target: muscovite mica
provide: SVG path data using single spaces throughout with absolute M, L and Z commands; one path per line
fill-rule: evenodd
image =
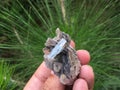
M 56 31 L 57 36 L 53 38 L 48 38 L 45 44 L 45 48 L 43 49 L 44 55 L 44 60 L 46 64 L 47 67 L 51 69 L 54 73 L 56 75 L 59 77 L 61 83 L 65 85 L 72 85 L 80 72 L 80 69 L 81 65 L 79 60 L 78 59 L 76 52 L 76 50 L 70 46 L 70 42 L 71 40 L 68 34 L 65 33 L 60 31 L 58 27 Z

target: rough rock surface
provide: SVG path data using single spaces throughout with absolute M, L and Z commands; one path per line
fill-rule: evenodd
M 44 56 L 44 60 L 46 64 L 47 67 L 51 69 L 54 73 L 56 75 L 60 78 L 60 82 L 65 85 L 72 85 L 80 72 L 80 69 L 81 65 L 76 54 L 76 50 L 70 46 L 70 42 L 71 40 L 68 34 L 65 33 L 60 31 L 58 27 L 56 31 L 57 36 L 53 38 L 48 38 L 45 44 L 45 48 L 43 48 Z

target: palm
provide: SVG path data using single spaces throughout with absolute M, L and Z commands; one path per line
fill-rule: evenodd
M 51 75 L 51 70 L 47 68 L 44 62 L 41 64 L 28 82 L 24 88 L 24 90 L 71 90 L 69 89 L 74 90 L 86 90 L 90 89 L 91 90 L 93 89 L 94 79 L 94 74 L 91 66 L 87 65 L 88 64 L 90 60 L 90 56 L 88 52 L 85 50 L 78 50 L 77 53 L 79 59 L 81 63 L 82 64 L 80 73 L 79 77 L 74 83 L 73 87 L 67 86 L 64 85 L 60 83 L 59 79 L 56 75 L 52 74 Z M 75 47 L 75 45 L 73 41 L 71 42 L 71 46 Z

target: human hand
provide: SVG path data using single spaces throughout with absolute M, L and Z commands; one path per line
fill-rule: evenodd
M 24 88 L 24 90 L 70 90 L 70 87 L 68 86 L 64 86 L 66 85 L 61 84 L 58 77 L 52 73 L 51 73 L 52 71 L 46 67 L 45 63 L 43 62 L 38 68 L 31 78 L 28 82 Z M 79 77 L 74 83 L 73 87 L 72 87 L 73 89 L 71 90 L 91 90 L 93 89 L 94 81 L 94 74 L 93 70 L 91 66 L 87 65 L 88 64 L 90 60 L 90 56 L 88 52 L 89 51 L 83 50 L 78 50 L 77 53 L 79 59 L 81 63 L 82 64 L 80 73 Z M 74 47 L 75 47 L 75 45 L 73 41 L 71 41 L 71 46 Z

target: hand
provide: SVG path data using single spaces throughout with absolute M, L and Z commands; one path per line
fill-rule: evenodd
M 59 78 L 55 75 L 51 73 L 51 70 L 46 67 L 44 61 L 38 68 L 31 78 L 28 82 L 24 88 L 24 90 L 66 90 L 70 87 L 68 87 L 64 85 L 59 82 Z M 88 52 L 89 51 L 83 50 L 78 50 L 77 53 L 79 59 L 81 63 L 82 64 L 80 73 L 79 78 L 74 82 L 73 89 L 71 90 L 91 90 L 93 89 L 94 81 L 94 75 L 93 70 L 91 66 L 87 65 L 88 64 L 90 60 L 90 56 Z M 75 47 L 75 45 L 73 41 L 71 41 L 71 46 L 74 47 Z

